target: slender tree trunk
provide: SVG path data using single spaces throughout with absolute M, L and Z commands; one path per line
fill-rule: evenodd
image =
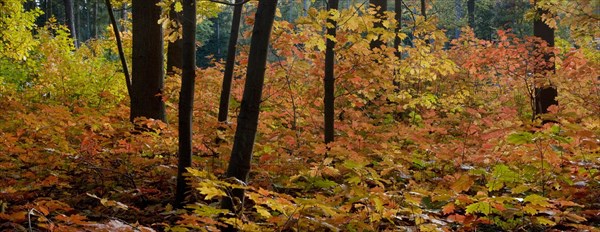
M 421 1 L 420 7 L 421 5 L 421 14 L 425 19 L 426 20 L 427 20 L 426 7 L 427 9 L 426 0 L 421 0 L 420 3 Z
M 548 113 L 548 107 L 552 105 L 558 105 L 556 98 L 558 94 L 556 87 L 551 85 L 549 86 L 535 86 L 534 111 L 534 119 L 541 114 Z M 552 28 L 542 21 L 541 15 L 549 12 L 538 9 L 537 12 L 537 16 L 534 21 L 534 36 L 538 37 L 545 41 L 549 47 L 554 47 L 554 29 Z M 540 73 L 555 72 L 555 67 L 554 62 L 551 60 L 553 56 L 552 54 L 544 54 L 545 63 L 551 62 L 550 66 L 541 67 L 536 70 L 536 73 Z
M 264 78 L 269 40 L 277 4 L 277 0 L 259 0 L 258 6 L 255 17 L 255 22 L 251 40 L 246 79 L 243 96 L 238 119 L 231 156 L 226 175 L 229 177 L 233 177 L 245 182 L 247 182 L 251 166 L 252 154 L 254 142 L 257 130 Z M 222 200 L 222 208 L 228 209 L 232 212 L 237 213 L 233 200 L 238 198 L 243 204 L 244 200 L 244 189 L 235 189 L 230 197 Z
M 178 39 L 173 42 L 168 42 L 167 55 L 167 74 L 170 75 L 174 74 L 174 68 L 182 70 L 183 54 L 183 43 L 182 39 Z M 180 21 L 181 14 L 176 12 L 174 9 L 171 9 L 170 14 L 170 18 L 175 20 L 180 27 L 181 25 L 181 19 Z
M 75 25 L 74 15 L 73 8 L 73 1 L 71 0 L 64 0 L 65 14 L 65 20 L 70 32 L 70 36 L 74 41 L 75 48 L 76 47 L 78 47 L 77 35 Z
M 369 0 L 370 6 L 370 7 L 377 8 L 376 15 L 376 17 L 383 21 L 384 17 L 384 13 L 387 9 L 387 0 Z M 383 45 L 383 41 L 379 39 L 370 42 L 370 45 L 371 49 L 375 48 L 379 48 Z M 382 21 L 375 23 L 374 26 L 376 28 L 382 28 L 383 26 Z
M 324 141 L 326 144 L 334 141 L 334 104 L 335 98 L 334 94 L 335 86 L 334 65 L 335 61 L 335 54 L 334 52 L 335 42 L 327 37 L 326 46 L 325 68 L 324 87 Z M 333 26 L 327 28 L 327 33 L 329 36 L 336 37 L 336 32 L 337 22 L 328 17 L 328 24 L 332 24 Z M 338 0 L 329 0 L 328 5 L 328 10 L 338 10 Z
M 395 4 L 394 8 L 395 14 L 395 18 L 397 22 L 396 31 L 395 29 L 396 34 L 400 33 L 400 32 L 402 28 L 402 0 L 395 0 Z M 394 53 L 400 60 L 402 55 L 399 48 L 400 47 L 402 42 L 398 36 L 396 36 L 394 40 L 394 47 L 398 50 Z
M 223 79 L 220 100 L 218 118 L 218 122 L 227 122 L 228 118 L 230 95 L 233 76 L 234 64 L 235 66 L 236 49 L 240 25 L 241 20 L 241 16 L 243 5 L 234 5 L 233 15 L 230 34 L 227 53 L 226 62 Z M 245 0 L 236 0 L 235 2 L 239 4 Z
M 309 0 L 304 0 L 302 1 L 303 5 L 303 16 L 305 16 L 306 18 L 307 14 L 307 13 L 309 9 Z
M 215 18 L 215 30 L 216 38 L 217 52 L 216 57 L 220 58 L 221 56 L 221 45 L 220 24 L 220 20 L 217 18 Z
M 81 28 L 81 13 L 78 5 L 79 1 L 73 1 L 73 6 L 74 4 L 73 11 L 75 22 L 75 27 L 77 32 L 76 34 L 77 46 L 79 46 L 82 41 L 82 37 L 83 31 Z
M 127 27 L 126 27 L 125 23 L 128 19 L 127 4 L 124 2 L 121 7 L 121 11 L 120 9 L 121 15 L 122 24 L 123 31 L 127 31 Z M 151 0 L 153 1 L 155 0 Z
M 196 31 L 196 0 L 183 0 L 183 18 L 182 22 L 183 38 L 183 55 L 182 84 L 180 93 L 179 108 L 179 157 L 177 183 L 175 207 L 182 208 L 186 193 L 191 189 L 185 180 L 184 173 L 187 172 L 186 168 L 191 167 L 192 155 L 192 124 L 194 96 L 196 61 L 196 41 L 195 37 Z
M 463 13 L 462 0 L 455 0 L 455 11 L 456 21 L 459 22 L 460 22 L 463 16 Z M 455 36 L 455 38 L 459 38 L 460 36 L 461 29 L 460 27 L 456 27 L 454 32 Z
M 135 118 L 142 117 L 166 121 L 165 112 L 165 105 L 162 99 L 162 91 L 164 83 L 163 79 L 164 75 L 163 35 L 161 26 L 157 23 L 160 17 L 161 9 L 156 4 L 161 0 L 132 0 L 133 25 L 132 78 L 132 87 L 131 110 L 130 120 L 134 121 Z
M 129 98 L 130 98 L 131 101 L 132 95 L 132 88 L 131 79 L 123 47 L 119 30 L 110 0 L 105 0 L 106 7 L 108 12 L 109 18 L 112 25 L 113 31 L 115 35 L 118 51 L 123 70 L 124 75 Z
M 99 22 L 98 11 L 98 1 L 100 0 L 94 0 L 93 8 L 94 6 L 93 13 L 93 23 L 92 34 L 93 38 L 97 38 L 98 36 L 98 26 Z
M 467 1 L 468 19 L 468 24 L 473 30 L 475 27 L 475 19 L 474 15 L 475 7 L 475 0 L 469 0 Z

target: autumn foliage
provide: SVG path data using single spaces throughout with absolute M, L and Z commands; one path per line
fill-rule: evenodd
M 220 226 L 229 224 L 246 231 L 480 231 L 560 230 L 596 231 L 600 221 L 600 61 L 597 50 L 559 45 L 553 49 L 534 37 L 520 38 L 509 31 L 498 31 L 493 41 L 479 39 L 466 27 L 458 40 L 448 41 L 443 31 L 436 28 L 434 18 L 426 20 L 417 15 L 409 44 L 399 48 L 403 59 L 395 56 L 394 38 L 407 39 L 407 31 L 394 34 L 396 22 L 391 12 L 382 21 L 362 9 L 327 12 L 313 9 L 294 23 L 280 20 L 274 24 L 250 182 L 246 185 L 235 180 L 223 178 L 236 126 L 216 123 L 223 64 L 215 60 L 214 67 L 197 70 L 194 118 L 194 168 L 188 170 L 194 190 L 185 210 L 171 207 L 174 195 L 177 151 L 176 109 L 180 84 L 178 75 L 166 77 L 163 98 L 167 107 L 167 123 L 143 119 L 136 121 L 150 130 L 138 131 L 129 121 L 124 85 L 112 43 L 103 39 L 91 41 L 74 50 L 64 28 L 52 23 L 38 30 L 28 60 L 1 55 L 0 119 L 0 230 L 19 231 L 217 231 Z M 326 21 L 328 16 L 337 22 L 335 79 L 336 95 L 335 143 L 323 144 L 323 75 Z M 542 117 L 553 122 L 542 124 L 542 118 L 532 118 L 533 87 L 550 83 L 558 88 L 560 104 Z M 218 201 L 235 188 L 245 188 L 247 199 L 239 217 L 222 217 L 229 212 L 219 209 Z M 237 117 L 244 79 L 234 79 L 230 117 Z M 248 47 L 241 46 L 234 76 L 245 76 Z M 556 72 L 536 73 L 532 70 L 549 64 L 542 57 L 548 52 L 555 54 Z M 381 49 L 370 49 L 370 42 L 377 38 L 385 42 Z M 30 79 L 6 78 L 8 72 Z M 372 27 L 379 22 L 384 28 Z

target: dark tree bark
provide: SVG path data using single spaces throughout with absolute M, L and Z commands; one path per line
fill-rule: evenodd
M 462 0 L 455 0 L 455 11 L 456 21 L 459 22 L 460 22 L 463 17 L 463 11 Z M 461 30 L 460 27 L 456 27 L 458 28 L 455 28 L 455 38 L 459 38 Z
M 160 7 L 156 5 L 160 0 L 132 0 L 133 25 L 132 78 L 132 87 L 131 108 L 130 121 L 138 117 L 143 117 L 165 121 L 165 105 L 161 96 L 164 83 L 163 79 L 164 75 L 163 35 L 161 26 L 157 23 L 159 19 L 161 11 Z
M 239 114 L 237 124 L 232 151 L 227 170 L 226 176 L 236 178 L 246 183 L 251 166 L 252 154 L 255 136 L 257 131 L 264 78 L 269 40 L 277 4 L 277 0 L 259 0 L 250 46 L 249 61 L 247 68 L 247 75 Z M 234 189 L 231 198 L 222 199 L 221 207 L 237 214 L 233 200 L 238 198 L 243 204 L 244 200 L 244 189 Z
M 98 1 L 100 0 L 94 0 L 93 7 L 94 7 L 93 11 L 92 28 L 92 36 L 93 38 L 97 38 L 98 34 L 98 26 L 99 22 L 98 11 Z
M 548 113 L 548 107 L 552 105 L 558 105 L 556 98 L 558 94 L 556 87 L 552 86 L 535 86 L 534 113 L 534 119 L 541 114 Z M 538 14 L 534 21 L 534 36 L 538 37 L 545 41 L 549 47 L 554 47 L 554 29 L 552 28 L 542 21 L 541 15 L 549 12 L 538 9 Z M 534 71 L 537 73 L 554 72 L 555 66 L 551 59 L 553 55 L 551 54 L 544 54 L 545 63 L 551 62 L 551 64 L 540 68 Z
M 76 47 L 78 47 L 77 35 L 75 25 L 74 15 L 73 6 L 73 1 L 71 0 L 63 0 L 64 4 L 65 12 L 65 19 L 67 26 L 70 31 L 70 36 L 74 41 L 75 48 Z
M 394 8 L 395 14 L 395 18 L 397 22 L 396 30 L 396 34 L 400 33 L 400 32 L 402 28 L 402 0 L 395 0 L 395 4 Z M 401 45 L 401 40 L 397 35 L 394 40 L 394 48 L 398 50 L 394 54 L 400 59 L 402 55 L 400 51 L 399 52 L 399 48 Z
M 421 15 L 425 18 L 423 19 L 427 20 L 426 7 L 427 7 L 426 2 L 426 0 L 422 0 L 420 1 L 421 3 L 420 2 L 421 10 Z
M 370 7 L 377 8 L 379 9 L 376 12 L 376 17 L 382 20 L 383 20 L 385 15 L 384 13 L 387 9 L 387 0 L 369 0 L 370 6 Z M 370 45 L 371 49 L 375 48 L 379 48 L 383 45 L 383 41 L 379 39 L 370 42 Z M 377 28 L 382 28 L 383 26 L 382 22 L 377 22 L 379 23 L 375 23 L 374 27 Z
M 309 9 L 309 0 L 302 0 L 303 6 L 303 16 L 305 16 L 306 18 L 307 14 L 307 13 Z
M 241 3 L 245 0 L 236 0 L 236 4 L 240 4 L 235 6 L 234 5 L 233 15 L 228 46 L 226 61 L 220 99 L 218 118 L 218 122 L 227 122 L 228 118 L 229 107 L 231 87 L 232 83 L 234 66 L 235 65 L 236 49 L 240 25 L 243 6 Z
M 196 41 L 195 37 L 196 31 L 196 0 L 183 0 L 183 16 L 182 24 L 183 36 L 182 40 L 183 48 L 182 59 L 183 57 L 182 81 L 179 104 L 179 157 L 175 207 L 182 208 L 186 193 L 191 189 L 187 183 L 183 174 L 187 172 L 186 168 L 191 167 L 192 155 L 192 124 L 194 96 L 196 61 Z
M 468 0 L 467 2 L 468 20 L 468 24 L 473 30 L 475 27 L 475 19 L 474 15 L 475 7 L 475 0 Z
M 334 94 L 335 86 L 334 67 L 335 59 L 334 46 L 335 48 L 335 42 L 327 37 L 326 46 L 325 68 L 324 85 L 324 141 L 326 144 L 334 141 L 334 104 L 335 98 Z M 327 34 L 333 37 L 336 37 L 336 32 L 337 22 L 328 17 L 328 24 L 332 24 L 332 27 L 327 27 Z M 338 10 L 338 0 L 329 0 L 328 5 L 328 10 Z
M 105 2 L 110 20 L 112 25 L 116 40 L 118 51 L 124 74 L 128 93 L 130 99 L 131 101 L 132 95 L 132 87 L 130 75 L 123 48 L 119 30 L 110 0 L 105 0 Z
M 182 70 L 183 60 L 183 43 L 182 39 L 177 39 L 176 41 L 168 43 L 167 54 L 167 74 L 170 75 L 174 74 L 174 68 Z M 181 14 L 176 12 L 173 7 L 170 12 L 170 18 L 176 20 L 181 27 L 181 19 L 180 21 Z

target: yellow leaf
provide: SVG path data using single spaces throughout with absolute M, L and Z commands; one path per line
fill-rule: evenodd
M 181 12 L 183 10 L 181 2 L 175 2 L 174 6 L 174 10 L 177 12 Z
M 553 226 L 557 224 L 555 222 L 544 217 L 543 217 L 539 216 L 541 217 L 536 217 L 536 220 L 538 224 L 542 225 L 546 225 Z
M 209 186 L 205 185 L 197 188 L 198 192 L 199 190 L 201 194 L 205 195 L 205 200 L 209 200 L 214 198 L 218 196 L 227 196 L 227 194 L 222 190 L 213 186 Z
M 254 208 L 257 210 L 258 214 L 265 218 L 267 218 L 267 219 L 272 217 L 271 213 L 265 208 L 259 205 L 255 205 Z

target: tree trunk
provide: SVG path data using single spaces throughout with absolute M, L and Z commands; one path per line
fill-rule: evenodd
M 92 36 L 93 38 L 97 38 L 98 36 L 98 26 L 99 22 L 98 11 L 98 1 L 100 0 L 94 0 L 93 8 L 94 6 L 93 13 L 93 20 Z
M 420 7 L 421 5 L 421 15 L 425 18 L 423 19 L 427 20 L 426 7 L 427 7 L 426 4 L 426 0 L 421 0 L 420 3 L 421 1 Z
M 184 173 L 187 172 L 186 168 L 191 167 L 192 155 L 192 124 L 194 96 L 196 61 L 196 41 L 195 37 L 196 31 L 196 0 L 183 0 L 183 18 L 182 22 L 183 38 L 182 37 L 183 51 L 182 82 L 180 94 L 179 105 L 179 157 L 175 207 L 182 208 L 186 193 L 191 189 L 185 180 Z
M 387 9 L 387 0 L 369 0 L 370 6 L 377 9 L 376 13 L 376 17 L 380 19 L 381 20 L 383 20 L 385 15 L 384 13 Z M 379 48 L 383 45 L 383 41 L 379 39 L 377 39 L 372 41 L 371 40 L 370 45 L 371 49 L 375 48 Z M 382 22 L 381 21 L 374 24 L 374 28 L 382 28 L 383 26 Z
M 334 65 L 335 61 L 335 53 L 334 52 L 335 42 L 327 37 L 326 46 L 325 68 L 324 85 L 324 141 L 326 144 L 334 141 L 334 102 L 335 98 L 334 94 L 335 86 Z M 335 20 L 328 18 L 328 24 L 332 24 L 333 26 L 327 29 L 327 34 L 333 37 L 336 37 L 336 30 L 337 24 Z M 328 10 L 338 10 L 338 0 L 329 0 L 328 6 Z
M 243 96 L 239 114 L 237 124 L 231 156 L 226 175 L 229 177 L 233 177 L 245 182 L 247 182 L 251 164 L 254 141 L 257 131 L 264 78 L 269 39 L 272 27 L 277 4 L 277 0 L 259 0 L 257 11 L 255 17 L 255 22 L 252 35 L 248 60 L 247 73 Z M 239 200 L 243 205 L 244 199 L 244 189 L 235 189 L 230 197 L 222 200 L 222 208 L 228 209 L 232 212 L 237 213 L 233 202 Z
M 241 20 L 241 16 L 243 5 L 235 5 L 234 8 L 229 40 L 225 67 L 219 106 L 218 121 L 221 122 L 227 122 L 231 88 L 233 76 L 234 64 L 235 66 L 236 49 L 240 25 Z M 236 3 L 239 4 L 245 0 L 236 0 Z
M 106 7 L 108 12 L 109 18 L 112 25 L 116 40 L 119 55 L 122 66 L 129 98 L 130 98 L 131 101 L 132 95 L 132 88 L 131 79 L 123 48 L 119 30 L 110 0 L 105 0 Z
M 70 30 L 70 36 L 74 41 L 75 48 L 76 47 L 78 47 L 77 35 L 75 27 L 74 15 L 73 8 L 73 1 L 71 0 L 64 0 L 65 16 L 65 21 L 69 30 Z
M 474 15 L 475 5 L 475 0 L 469 0 L 467 1 L 468 19 L 468 23 L 469 27 L 471 27 L 474 31 L 475 25 L 475 19 Z
M 462 0 L 455 0 L 455 10 L 456 22 L 460 22 L 463 16 L 463 13 Z M 456 27 L 454 32 L 456 40 L 457 39 L 461 36 L 460 35 L 461 30 L 460 26 L 458 27 Z
M 182 39 L 178 39 L 173 42 L 168 42 L 167 53 L 167 74 L 170 75 L 174 74 L 174 68 L 182 70 L 183 54 L 183 43 Z M 176 12 L 173 7 L 170 12 L 170 18 L 176 21 L 179 26 L 181 26 L 181 19 L 180 21 L 181 14 Z
M 142 117 L 159 120 L 166 121 L 165 112 L 165 105 L 161 96 L 164 83 L 163 44 L 163 35 L 161 26 L 157 23 L 159 19 L 161 11 L 160 7 L 156 5 L 160 0 L 132 0 L 133 28 L 132 75 L 132 91 L 130 120 L 134 121 L 135 118 Z
M 75 20 L 75 31 L 77 31 L 76 36 L 77 46 L 79 46 L 82 39 L 83 30 L 81 28 L 81 13 L 79 9 L 78 2 L 79 1 L 74 1 L 73 4 L 73 12 Z
M 400 32 L 402 28 L 402 0 L 395 0 L 395 4 L 394 8 L 395 14 L 395 18 L 397 22 L 396 31 L 395 29 L 396 34 L 400 33 Z M 399 48 L 400 47 L 402 42 L 400 38 L 397 35 L 394 40 L 394 47 L 396 50 L 395 54 L 400 60 L 402 55 Z
M 303 16 L 305 16 L 306 18 L 307 14 L 307 13 L 309 9 L 309 0 L 304 0 L 302 1 L 303 5 Z
M 535 86 L 534 113 L 534 119 L 541 114 L 548 113 L 548 107 L 552 105 L 558 105 L 556 98 L 558 94 L 556 87 L 552 86 Z M 554 29 L 552 28 L 542 21 L 541 15 L 549 12 L 538 9 L 537 12 L 537 16 L 534 21 L 534 36 L 538 37 L 545 41 L 549 47 L 554 47 Z M 537 74 L 538 73 L 555 72 L 555 67 L 554 62 L 551 60 L 553 56 L 552 54 L 544 54 L 545 63 L 552 62 L 550 65 L 539 68 L 535 70 Z

